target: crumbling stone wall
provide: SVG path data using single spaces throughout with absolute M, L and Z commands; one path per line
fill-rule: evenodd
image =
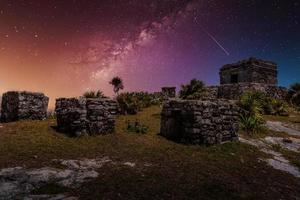
M 91 135 L 97 134 L 101 134 L 112 133 L 114 129 L 115 123 L 115 117 L 118 111 L 118 107 L 116 102 L 107 98 L 96 99 L 82 98 L 61 98 L 56 100 L 56 106 L 55 110 L 57 117 L 57 125 L 59 130 L 73 135 L 78 136 L 84 133 L 87 133 Z
M 8 92 L 3 94 L 2 98 L 1 109 L 1 121 L 4 122 L 11 122 L 20 120 L 24 119 L 41 120 L 46 118 L 47 114 L 47 110 L 48 106 L 49 98 L 42 93 L 27 92 L 25 91 L 21 92 L 17 91 L 10 91 Z
M 175 98 L 176 96 L 176 87 L 163 87 L 162 90 L 162 95 L 166 98 Z
M 203 99 L 213 100 L 218 98 L 218 91 L 219 87 L 217 86 L 207 86 L 206 88 L 205 97 Z
M 228 64 L 224 66 L 220 69 L 220 81 L 221 85 L 223 84 L 246 83 L 255 83 L 270 84 L 277 85 L 277 77 L 278 73 L 277 68 L 277 64 L 273 62 L 267 61 L 262 60 L 254 58 L 251 58 L 247 60 L 243 60 L 237 63 L 232 64 Z
M 275 98 L 283 100 L 286 100 L 287 98 L 288 93 L 288 89 L 284 87 L 279 87 L 275 85 L 271 85 L 255 83 L 242 83 L 238 84 L 227 84 L 219 86 L 218 87 L 218 98 L 221 98 L 235 100 L 239 99 L 245 92 L 250 91 L 259 91 L 264 93 L 268 97 Z
M 238 136 L 237 134 L 239 126 L 238 120 L 239 110 L 237 106 L 233 102 L 224 100 L 208 101 L 186 100 L 172 100 L 164 103 L 161 118 L 161 135 L 172 140 L 193 144 L 218 144 L 227 141 L 237 140 Z

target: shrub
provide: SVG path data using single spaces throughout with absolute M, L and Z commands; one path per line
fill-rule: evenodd
M 257 133 L 261 130 L 262 130 L 264 122 L 258 117 L 254 116 L 240 115 L 240 120 L 241 128 L 248 134 L 253 134 Z
M 288 98 L 291 104 L 297 107 L 300 107 L 300 83 L 294 83 L 294 84 L 290 86 L 288 94 Z
M 243 95 L 238 103 L 238 104 L 241 109 L 240 119 L 240 123 L 242 128 L 246 133 L 251 134 L 256 133 L 261 130 L 264 124 L 264 121 L 262 117 L 263 111 L 263 103 L 265 99 L 265 95 L 263 93 L 255 91 L 249 91 Z
M 122 115 L 123 114 L 135 114 L 139 111 L 140 111 L 144 108 L 150 107 L 150 106 L 154 105 L 158 105 L 161 101 L 160 97 L 158 95 L 145 92 L 130 92 L 132 93 L 127 92 L 125 93 L 121 93 L 121 94 L 117 96 L 117 101 L 120 107 Z
M 97 91 L 88 91 L 83 94 L 84 97 L 87 98 L 106 98 L 106 97 L 103 93 L 103 92 L 99 90 Z
M 140 102 L 139 102 L 137 97 L 132 93 L 123 93 L 117 96 L 117 101 L 118 103 L 122 114 L 133 114 L 131 115 L 137 114 L 137 112 L 141 110 L 141 106 Z
M 148 126 L 141 124 L 139 123 L 141 122 L 136 121 L 133 123 L 132 123 L 129 121 L 127 121 L 127 131 L 135 133 L 144 134 L 146 134 L 148 132 L 149 128 Z
M 241 108 L 244 113 L 244 115 L 260 117 L 263 113 L 263 104 L 265 100 L 266 97 L 265 97 L 264 93 L 255 91 L 248 91 L 250 92 L 246 92 L 240 99 L 238 103 L 239 107 Z
M 287 103 L 281 100 L 273 98 L 266 99 L 265 103 L 264 104 L 264 113 L 267 114 L 272 115 L 287 116 L 289 115 L 288 112 L 289 107 Z
M 189 84 L 181 86 L 181 91 L 179 92 L 180 98 L 185 99 L 191 99 L 189 100 L 196 99 L 201 99 L 206 92 L 205 84 L 201 81 L 196 79 L 192 79 Z

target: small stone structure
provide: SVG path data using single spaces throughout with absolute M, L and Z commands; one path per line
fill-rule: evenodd
M 73 135 L 78 136 L 85 133 L 92 135 L 111 133 L 114 131 L 115 121 L 115 117 L 118 111 L 118 107 L 116 102 L 107 98 L 61 98 L 56 100 L 56 107 L 55 109 L 57 117 L 57 125 L 59 130 Z
M 167 98 L 175 98 L 176 96 L 176 87 L 163 87 L 162 90 L 162 95 Z
M 250 59 L 241 61 L 237 63 L 233 64 L 229 64 L 224 66 L 220 69 L 220 86 L 207 86 L 207 99 L 214 99 L 218 98 L 223 99 L 238 100 L 246 91 L 259 91 L 264 93 L 268 97 L 275 98 L 283 100 L 287 100 L 288 89 L 284 87 L 277 86 L 277 77 L 278 73 L 277 68 L 277 64 L 273 62 L 260 60 L 261 59 L 251 58 Z
M 265 61 L 254 58 L 249 58 L 248 60 L 244 60 L 237 63 L 225 65 L 220 70 L 220 81 L 221 85 L 223 84 L 248 83 L 253 83 L 272 84 L 277 85 L 277 64 L 269 61 Z
M 3 94 L 2 98 L 1 109 L 1 121 L 4 122 L 11 122 L 25 119 L 38 120 L 42 120 L 46 118 L 47 114 L 47 110 L 48 106 L 49 98 L 42 93 L 38 93 L 22 91 L 23 92 L 15 91 L 10 91 L 8 92 Z
M 224 100 L 207 101 L 195 100 L 170 100 L 164 104 L 161 116 L 161 135 L 172 140 L 193 144 L 217 144 L 238 139 L 238 135 L 237 134 L 239 126 L 238 120 L 239 110 L 237 106 L 232 101 Z

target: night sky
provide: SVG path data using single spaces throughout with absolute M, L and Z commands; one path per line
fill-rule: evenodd
M 300 0 L 200 0 L 196 1 L 186 0 L 46 0 L 0 0 L 0 93 L 10 90 L 19 90 L 42 91 L 51 97 L 53 106 L 54 99 L 58 97 L 78 96 L 88 89 L 102 89 L 106 95 L 112 95 L 113 91 L 108 82 L 114 76 L 118 75 L 124 79 L 126 91 L 140 90 L 159 91 L 162 86 L 179 86 L 193 78 L 201 79 L 208 85 L 219 83 L 218 71 L 222 65 L 235 62 L 249 57 L 256 57 L 277 62 L 279 66 L 279 85 L 287 86 L 296 81 L 300 82 Z

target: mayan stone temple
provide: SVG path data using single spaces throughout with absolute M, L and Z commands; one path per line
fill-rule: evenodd
M 251 90 L 260 91 L 266 94 L 267 96 L 284 100 L 286 99 L 288 90 L 284 87 L 278 86 L 278 73 L 277 64 L 273 62 L 267 61 L 262 60 L 254 58 L 250 58 L 233 64 L 229 64 L 224 66 L 220 69 L 220 86 L 214 86 L 208 87 L 209 93 L 215 94 L 214 98 L 220 98 L 236 100 L 245 92 Z
M 11 122 L 26 119 L 37 120 L 41 120 L 46 118 L 47 114 L 47 110 L 48 106 L 49 98 L 42 93 L 27 92 L 25 91 L 21 92 L 15 91 L 11 91 L 3 94 L 2 98 L 1 109 L 1 121 L 4 122 Z
M 115 117 L 118 111 L 118 107 L 116 102 L 107 98 L 61 98 L 56 100 L 56 106 L 55 110 L 57 115 L 57 125 L 59 130 L 66 133 L 70 134 L 74 136 L 79 136 L 82 134 L 86 133 L 90 135 L 95 135 L 111 133 L 114 131 L 115 121 Z

